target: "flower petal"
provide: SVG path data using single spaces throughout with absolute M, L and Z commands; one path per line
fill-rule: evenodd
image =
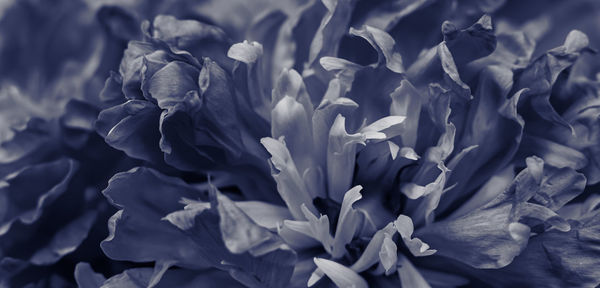
M 386 235 L 392 235 L 397 231 L 392 223 L 390 223 L 380 230 L 376 232 L 367 245 L 362 254 L 359 258 L 350 268 L 355 271 L 360 273 L 366 270 L 379 261 L 381 261 L 381 257 L 378 256 L 382 248 Z
M 253 64 L 262 56 L 263 52 L 262 45 L 256 42 L 251 43 L 246 41 L 245 42 L 239 43 L 232 45 L 228 52 L 228 57 L 241 62 L 248 64 Z
M 390 94 L 392 101 L 390 108 L 390 115 L 401 116 L 405 116 L 403 133 L 399 136 L 402 140 L 402 145 L 408 147 L 415 148 L 418 134 L 418 126 L 422 102 L 421 96 L 408 80 L 402 80 L 399 87 Z
M 293 160 L 300 174 L 304 174 L 307 169 L 314 168 L 311 142 L 313 142 L 311 117 L 312 111 L 306 111 L 300 102 L 299 102 L 292 97 L 287 95 L 282 97 L 280 101 L 276 103 L 271 113 L 271 136 L 276 139 L 283 137 Z M 306 144 L 308 141 L 309 145 Z
M 362 222 L 361 217 L 362 216 L 352 205 L 363 197 L 360 192 L 362 190 L 362 186 L 358 185 L 349 190 L 344 194 L 336 229 L 332 245 L 332 250 L 331 254 L 333 258 L 341 258 L 346 252 L 345 246 L 352 240 Z
M 354 166 L 356 154 L 357 144 L 365 144 L 366 138 L 363 133 L 347 134 L 345 126 L 345 117 L 338 115 L 335 120 L 330 130 L 327 152 L 327 171 L 328 197 L 339 203 L 342 202 L 345 193 L 350 187 L 352 180 Z
M 130 100 L 122 104 L 101 111 L 95 124 L 96 129 L 109 145 L 116 149 L 124 151 L 128 155 L 133 158 L 142 159 L 154 163 L 160 163 L 164 162 L 162 153 L 158 148 L 158 144 L 161 137 L 157 128 L 159 123 L 160 111 L 155 105 L 149 102 L 141 100 Z
M 211 209 L 189 209 L 178 212 L 178 216 L 173 218 L 173 214 L 169 214 L 165 219 L 183 231 L 187 237 L 196 243 L 196 249 L 212 266 L 229 272 L 232 277 L 248 287 L 281 287 L 289 282 L 296 259 L 296 253 L 282 242 L 279 236 L 256 224 L 228 198 L 212 187 L 210 192 L 211 196 Z
M 596 242 L 600 239 L 599 220 L 600 218 L 597 209 L 579 220 L 571 221 L 572 231 L 565 232 L 554 230 L 537 235 L 531 238 L 527 247 L 510 265 L 498 270 L 492 270 L 479 274 L 487 281 L 503 285 L 538 285 L 552 287 L 566 286 L 591 287 L 600 285 L 600 274 L 596 268 L 600 257 Z
M 303 228 L 304 231 L 300 230 L 296 230 L 299 232 L 303 231 L 302 232 L 307 235 L 320 242 L 325 250 L 329 253 L 333 253 L 333 243 L 334 239 L 330 233 L 330 224 L 328 215 L 320 215 L 318 218 L 303 205 L 302 210 L 304 213 L 306 219 L 308 220 L 307 225 L 305 224 L 297 228 Z
M 165 176 L 153 170 L 146 168 L 136 168 L 130 171 L 117 174 L 110 180 L 108 186 L 103 192 L 112 204 L 122 209 L 109 219 L 109 235 L 100 245 L 104 253 L 112 259 L 139 262 L 174 260 L 179 266 L 197 268 L 206 267 L 207 263 L 198 250 L 196 244 L 177 228 L 161 219 L 168 214 L 178 210 L 182 206 L 179 202 L 182 197 L 193 199 L 205 197 L 201 192 L 194 189 L 179 179 Z M 171 247 L 179 247 L 175 250 Z
M 264 80 L 260 71 L 261 61 L 263 54 L 263 48 L 261 44 L 257 42 L 253 42 L 243 41 L 245 42 L 233 44 L 228 51 L 227 56 L 245 65 L 245 71 L 239 63 L 234 68 L 233 74 L 235 83 L 243 93 L 240 101 L 241 105 L 245 105 L 264 120 L 268 122 L 270 118 L 271 99 L 269 91 L 270 87 L 266 87 Z
M 358 104 L 348 98 L 341 97 L 333 99 L 329 99 L 325 98 L 315 110 L 312 119 L 312 123 L 315 157 L 321 164 L 324 168 L 326 166 L 327 152 L 327 144 L 329 140 L 329 132 L 338 114 L 348 117 L 350 113 L 358 107 Z M 335 83 L 333 79 L 330 83 Z
M 315 257 L 314 261 L 318 268 L 322 270 L 324 274 L 328 276 L 338 287 L 364 288 L 369 287 L 367 283 L 362 277 L 352 270 L 336 262 L 329 260 Z
M 398 269 L 398 274 L 402 287 L 419 287 L 426 288 L 430 286 L 426 281 L 419 271 L 413 265 L 408 258 L 401 254 L 399 256 L 398 263 L 400 267 Z
M 273 230 L 275 229 L 287 219 L 291 219 L 293 217 L 288 209 L 284 207 L 260 201 L 239 201 L 234 203 L 247 215 L 257 224 L 268 229 Z
M 184 62 L 178 61 L 174 61 L 167 64 L 155 73 L 150 79 L 148 90 L 152 98 L 156 99 L 158 105 L 161 109 L 165 109 L 180 101 L 186 95 L 188 91 L 198 90 L 197 82 L 199 71 L 193 66 Z
M 0 141 L 0 177 L 4 177 L 9 174 L 14 172 L 30 164 L 36 163 L 55 153 L 57 148 L 58 143 L 53 138 L 53 132 L 50 124 L 38 118 L 32 118 L 26 123 L 24 127 L 13 127 L 14 134 L 10 140 Z
M 449 167 L 452 171 L 450 175 L 449 184 L 457 184 L 456 188 L 444 195 L 440 204 L 439 211 L 444 211 L 459 199 L 467 195 L 499 169 L 504 166 L 514 157 L 521 142 L 524 124 L 520 116 L 516 114 L 512 114 L 507 111 L 509 105 L 517 105 L 515 100 L 505 100 L 511 85 L 513 73 L 509 70 L 498 66 L 492 66 L 482 70 L 474 100 L 469 108 L 467 121 L 460 142 L 456 144 L 458 149 L 465 149 L 470 146 L 477 145 L 477 150 L 465 155 L 462 163 L 454 167 Z M 514 96 L 518 99 L 519 95 Z
M 399 215 L 397 219 L 394 222 L 394 226 L 395 226 L 403 241 L 409 250 L 413 255 L 417 257 L 428 256 L 434 254 L 437 250 L 433 249 L 429 249 L 429 245 L 423 242 L 418 238 L 412 238 L 412 236 L 414 229 L 412 221 L 408 216 L 403 215 Z
M 166 15 L 159 15 L 154 18 L 153 23 L 152 37 L 158 39 L 182 49 L 186 49 L 187 48 L 196 41 L 209 39 L 220 40 L 224 40 L 226 36 L 225 32 L 218 27 L 209 25 L 193 20 L 179 20 L 172 16 Z
M 58 230 L 45 247 L 36 251 L 30 259 L 30 262 L 36 265 L 46 265 L 53 264 L 66 255 L 74 252 L 87 237 L 89 232 L 96 220 L 98 212 L 99 211 L 93 210 L 87 212 L 78 218 L 66 224 Z
M 313 199 L 301 177 L 291 156 L 284 142 L 276 140 L 272 138 L 264 138 L 260 141 L 271 155 L 270 162 L 272 166 L 272 173 L 273 177 L 277 183 L 277 189 L 281 197 L 288 207 L 295 219 L 304 219 L 304 214 L 301 210 L 301 206 L 305 205 L 311 212 L 316 213 L 316 209 L 313 204 Z
M 395 41 L 389 34 L 384 31 L 377 28 L 366 25 L 359 30 L 350 27 L 350 34 L 352 35 L 361 37 L 368 41 L 371 46 L 378 52 L 379 58 L 378 62 L 381 64 L 385 62 L 385 66 L 390 70 L 397 73 L 401 73 L 404 72 L 401 55 L 395 50 Z
M 552 123 L 572 129 L 569 125 L 556 111 L 549 100 L 552 88 L 560 73 L 572 66 L 581 53 L 588 50 L 589 40 L 587 36 L 578 30 L 573 30 L 567 36 L 563 45 L 554 49 L 550 50 L 535 60 L 519 74 L 515 75 L 515 83 L 513 89 L 515 91 L 525 88 L 531 89 L 521 97 L 520 106 L 529 105 L 543 119 Z
M 106 279 L 102 274 L 95 272 L 92 268 L 89 263 L 85 262 L 79 262 L 75 267 L 74 275 L 77 285 L 81 288 L 95 288 L 99 287 L 103 284 Z
M 396 268 L 397 258 L 397 247 L 390 234 L 384 234 L 384 238 L 379 255 L 380 260 L 386 272 L 386 276 L 396 271 L 391 268 Z
M 320 67 L 317 62 L 320 59 L 325 56 L 335 56 L 341 39 L 347 30 L 339 28 L 348 26 L 355 3 L 355 0 L 326 0 L 322 3 L 327 9 L 327 11 L 323 18 L 319 27 L 315 34 L 310 46 L 307 68 L 319 71 Z
M 72 160 L 63 158 L 53 162 L 45 163 L 31 166 L 8 176 L 0 182 L 0 199 L 4 207 L 0 215 L 0 236 L 5 236 L 10 230 L 13 223 L 18 222 L 28 225 L 32 224 L 42 217 L 43 211 L 59 197 L 66 192 L 69 184 L 79 166 L 77 163 Z
M 573 171 L 563 170 L 556 173 L 553 167 L 544 168 L 543 161 L 535 156 L 527 159 L 527 168 L 520 172 L 515 178 L 512 185 L 494 199 L 483 206 L 466 214 L 438 222 L 417 231 L 417 235 L 435 246 L 440 254 L 463 262 L 477 268 L 500 268 L 506 266 L 512 262 L 515 256 L 519 255 L 527 245 L 531 229 L 540 224 L 550 225 L 560 231 L 569 231 L 570 225 L 553 211 L 581 192 L 581 187 L 582 176 Z M 551 186 L 558 185 L 556 190 Z M 464 227 L 470 227 L 467 232 Z

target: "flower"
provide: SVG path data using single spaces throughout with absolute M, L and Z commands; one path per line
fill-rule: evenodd
M 163 4 L 135 0 L 119 3 L 105 1 L 83 5 L 97 16 L 89 32 L 103 44 L 95 54 L 82 53 L 87 72 L 72 78 L 62 74 L 48 86 L 72 83 L 82 94 L 60 100 L 67 104 L 53 115 L 28 104 L 13 113 L 36 116 L 2 144 L 0 211 L 0 275 L 2 284 L 95 287 L 187 287 L 224 285 L 234 287 L 402 287 L 461 286 L 594 287 L 600 284 L 598 265 L 598 144 L 600 81 L 593 20 L 600 7 L 593 2 L 533 4 L 514 1 L 360 1 L 356 0 L 258 1 L 250 5 L 242 1 L 179 1 Z M 25 94 L 22 83 L 14 81 L 4 92 L 14 104 Z M 581 18 L 564 17 L 560 11 L 576 11 Z M 98 80 L 101 74 L 107 78 L 101 90 Z M 103 257 L 87 249 L 100 247 Z M 34 238 L 47 230 L 51 237 Z
M 348 32 L 370 43 L 378 59 L 366 65 L 335 57 L 331 48 L 345 32 L 327 28 L 331 23 L 347 23 L 349 16 L 343 12 L 354 4 L 350 2 L 329 2 L 324 20 L 317 29 L 302 74 L 294 63 L 277 74 L 273 70 L 280 64 L 272 59 L 265 59 L 268 47 L 247 41 L 232 45 L 226 55 L 236 61 L 229 73 L 235 90 L 216 88 L 230 77 L 218 82 L 202 80 L 209 59 L 205 58 L 202 70 L 191 67 L 185 75 L 200 78 L 198 85 L 180 75 L 167 95 L 146 99 L 164 110 L 171 106 L 174 95 L 184 95 L 190 101 L 204 100 L 196 91 L 210 91 L 212 85 L 222 96 L 239 100 L 228 103 L 246 120 L 270 125 L 270 136 L 261 138 L 280 200 L 273 197 L 256 200 L 220 191 L 210 183 L 200 189 L 143 167 L 114 177 L 105 193 L 122 210 L 111 219 L 111 235 L 102 244 L 109 258 L 139 262 L 155 261 L 154 271 L 145 282 L 153 287 L 173 265 L 193 271 L 227 271 L 232 278 L 249 287 L 278 287 L 289 281 L 292 286 L 324 284 L 326 275 L 337 286 L 365 287 L 383 275 L 398 274 L 401 285 L 422 285 L 429 280 L 424 276 L 452 278 L 454 282 L 487 281 L 476 269 L 511 271 L 511 263 L 526 256 L 529 240 L 571 230 L 571 223 L 561 216 L 558 210 L 583 192 L 587 177 L 577 171 L 585 167 L 561 162 L 552 150 L 541 154 L 524 152 L 523 139 L 528 139 L 527 121 L 560 121 L 549 118 L 552 110 L 540 110 L 538 115 L 527 110 L 551 106 L 534 81 L 551 82 L 554 76 L 573 64 L 579 55 L 588 51 L 587 39 L 580 31 L 570 33 L 564 45 L 532 60 L 522 34 L 496 37 L 490 16 L 485 15 L 467 29 L 458 29 L 452 22 L 442 23 L 443 42 L 426 51 L 406 69 L 395 40 L 387 32 L 368 25 Z M 432 267 L 430 260 L 442 257 L 469 267 L 462 270 Z M 224 157 L 212 162 L 225 168 L 202 168 L 195 171 L 217 171 L 237 164 Z M 228 121 L 216 121 L 205 129 L 216 129 L 208 133 L 226 133 Z M 185 243 L 175 245 L 187 253 L 142 247 L 160 247 L 160 243 Z M 162 149 L 167 163 L 179 169 L 186 169 L 169 157 L 178 148 Z M 276 14 L 269 14 L 258 20 L 256 25 L 274 25 Z M 239 134 L 253 131 L 241 123 L 235 125 Z M 559 66 L 550 63 L 550 57 L 562 57 L 566 59 Z M 541 64 L 550 67 L 550 74 L 537 75 Z M 251 146 L 238 147 L 238 153 L 253 153 Z M 160 130 L 163 144 L 168 137 L 166 127 Z M 169 235 L 167 239 L 154 238 L 149 235 Z M 142 91 L 154 84 L 138 84 Z M 517 41 L 517 47 L 507 46 L 507 41 Z M 226 150 L 229 144 L 214 145 Z M 125 187 L 149 187 L 137 190 Z M 276 267 L 271 259 L 279 259 Z
M 103 110 L 96 123 L 97 130 L 109 145 L 124 152 L 131 157 L 144 160 L 156 165 L 168 165 L 183 171 L 202 172 L 211 170 L 217 173 L 225 167 L 255 167 L 258 171 L 268 169 L 261 160 L 262 151 L 257 149 L 261 127 L 250 126 L 245 117 L 256 117 L 241 102 L 240 95 L 236 93 L 234 81 L 223 67 L 231 66 L 231 60 L 225 57 L 227 40 L 223 31 L 216 27 L 191 20 L 178 20 L 171 16 L 160 15 L 155 18 L 151 27 L 145 24 L 147 42 L 131 41 L 124 53 L 118 74 L 111 74 L 101 95 L 106 101 L 119 103 Z M 257 185 L 252 183 L 261 181 L 261 174 L 257 173 L 258 178 L 231 180 L 242 185 Z M 194 55 L 204 57 L 198 59 Z

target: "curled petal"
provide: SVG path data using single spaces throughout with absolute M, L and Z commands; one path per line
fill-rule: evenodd
M 131 157 L 146 160 L 155 163 L 163 163 L 163 156 L 158 146 L 160 139 L 160 133 L 156 128 L 159 122 L 160 114 L 160 109 L 150 102 L 139 100 L 130 100 L 122 104 L 101 111 L 95 124 L 96 129 L 109 145 L 124 152 Z
M 435 246 L 440 254 L 463 262 L 477 268 L 501 268 L 506 266 L 527 247 L 531 229 L 540 225 L 544 227 L 553 227 L 560 231 L 569 231 L 570 227 L 569 223 L 554 212 L 558 208 L 581 192 L 583 176 L 569 169 L 556 170 L 552 167 L 544 168 L 544 163 L 540 158 L 532 157 L 527 159 L 527 167 L 516 176 L 512 184 L 503 192 L 482 207 L 461 216 L 450 217 L 443 221 L 435 223 L 417 232 L 420 237 Z M 476 245 L 479 249 L 466 248 L 470 245 Z M 467 232 L 464 227 L 470 227 Z
M 392 223 L 390 223 L 382 229 L 377 231 L 371 239 L 367 245 L 359 259 L 349 268 L 357 272 L 362 272 L 366 270 L 376 263 L 382 259 L 379 256 L 379 252 L 381 251 L 386 235 L 392 235 L 397 231 Z
M 262 44 L 255 42 L 250 43 L 246 41 L 245 42 L 235 44 L 229 49 L 228 53 L 228 57 L 229 57 L 235 60 L 240 61 L 247 64 L 251 64 L 256 62 L 263 53 Z
M 412 238 L 412 236 L 414 229 L 412 221 L 408 216 L 403 215 L 399 215 L 397 219 L 394 222 L 394 226 L 395 226 L 403 241 L 409 250 L 413 255 L 417 257 L 422 256 L 428 256 L 433 254 L 437 251 L 434 249 L 429 249 L 429 245 L 423 242 L 417 238 Z
M 366 138 L 363 133 L 347 134 L 345 126 L 345 117 L 338 115 L 331 128 L 329 135 L 329 141 L 327 151 L 327 169 L 328 197 L 337 202 L 342 202 L 344 194 L 351 185 L 356 154 L 357 144 L 365 144 Z
M 404 72 L 401 55 L 396 51 L 394 51 L 395 45 L 394 39 L 386 32 L 377 28 L 366 25 L 359 30 L 352 28 L 350 30 L 350 34 L 361 37 L 368 41 L 373 48 L 377 50 L 379 57 L 379 63 L 385 63 L 385 66 L 392 71 L 398 73 Z
M 308 228 L 308 235 L 320 242 L 328 253 L 333 253 L 333 243 L 334 239 L 329 232 L 330 228 L 329 217 L 326 215 L 322 215 L 318 218 L 303 205 L 302 210 L 304 213 L 305 217 L 308 221 L 308 225 L 304 227 Z
M 487 281 L 503 285 L 539 285 L 551 287 L 569 286 L 588 287 L 593 287 L 600 284 L 600 276 L 596 268 L 600 258 L 599 251 L 596 244 L 600 236 L 598 226 L 600 217 L 597 210 L 586 213 L 580 220 L 570 221 L 572 229 L 566 232 L 556 230 L 543 233 L 532 237 L 526 249 L 509 265 L 499 270 L 491 270 L 478 275 Z
M 589 39 L 585 34 L 577 30 L 573 30 L 567 36 L 563 45 L 550 50 L 535 60 L 519 74 L 515 75 L 515 83 L 513 89 L 515 91 L 525 88 L 531 89 L 521 97 L 519 104 L 520 108 L 525 109 L 528 104 L 542 119 L 547 121 L 572 130 L 573 129 L 556 111 L 550 102 L 551 91 L 554 84 L 557 80 L 559 74 L 573 65 L 582 52 L 589 51 Z
M 312 119 L 312 125 L 314 141 L 315 158 L 324 166 L 326 166 L 327 150 L 327 146 L 330 130 L 338 114 L 348 117 L 348 115 L 358 107 L 358 104 L 348 98 L 340 97 L 333 99 L 329 99 L 325 98 L 315 110 Z

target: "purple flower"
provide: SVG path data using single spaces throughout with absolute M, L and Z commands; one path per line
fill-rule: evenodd
M 65 32 L 50 38 L 66 43 L 64 49 L 41 37 L 35 37 L 53 58 L 22 43 L 20 35 L 0 28 L 0 64 L 25 63 L 0 73 L 0 101 L 16 109 L 0 109 L 0 119 L 7 119 L 0 133 L 0 286 L 10 286 L 149 287 L 188 287 L 224 285 L 228 287 L 565 287 L 594 287 L 600 284 L 599 221 L 600 62 L 595 47 L 600 41 L 594 29 L 600 5 L 590 0 L 562 3 L 555 1 L 366 1 L 358 0 L 252 1 L 177 1 L 162 3 L 140 0 L 120 2 L 106 0 L 95 3 L 82 2 L 64 19 L 56 16 L 62 6 L 46 13 L 33 4 L 14 4 L 5 11 L 42 14 L 42 21 L 19 21 L 0 10 L 0 22 L 56 25 L 58 32 L 71 25 L 81 27 L 74 35 L 89 34 L 90 44 L 75 41 Z M 33 99 L 44 99 L 38 107 Z

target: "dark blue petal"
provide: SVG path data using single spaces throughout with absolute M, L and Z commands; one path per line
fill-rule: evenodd
M 226 196 L 217 191 L 212 186 L 211 197 L 211 202 L 187 206 L 187 209 L 170 214 L 165 218 L 184 232 L 198 245 L 198 252 L 215 267 L 229 272 L 232 277 L 248 287 L 283 287 L 288 283 L 292 274 L 297 254 L 283 242 L 279 236 L 256 224 Z M 205 205 L 209 203 L 209 209 Z
M 195 199 L 202 197 L 202 193 L 189 186 L 179 179 L 165 176 L 153 170 L 146 168 L 136 168 L 130 171 L 117 174 L 110 180 L 108 187 L 102 192 L 114 205 L 122 209 L 114 215 L 109 222 L 110 235 L 101 243 L 101 247 L 105 254 L 113 259 L 139 262 L 160 261 L 175 261 L 175 264 L 185 267 L 200 268 L 205 267 L 206 263 L 196 244 L 185 236 L 181 231 L 161 219 L 168 214 L 177 210 L 182 206 L 179 202 L 182 198 Z
M 106 279 L 103 275 L 95 272 L 92 268 L 89 263 L 81 262 L 76 265 L 74 273 L 75 280 L 79 288 L 95 288 L 99 287 L 103 284 Z
M 101 111 L 95 124 L 96 129 L 109 145 L 124 152 L 131 157 L 145 160 L 154 163 L 163 163 L 163 156 L 158 147 L 160 139 L 160 134 L 157 128 L 159 124 L 160 116 L 160 109 L 152 103 L 142 100 L 130 100 L 122 104 Z

